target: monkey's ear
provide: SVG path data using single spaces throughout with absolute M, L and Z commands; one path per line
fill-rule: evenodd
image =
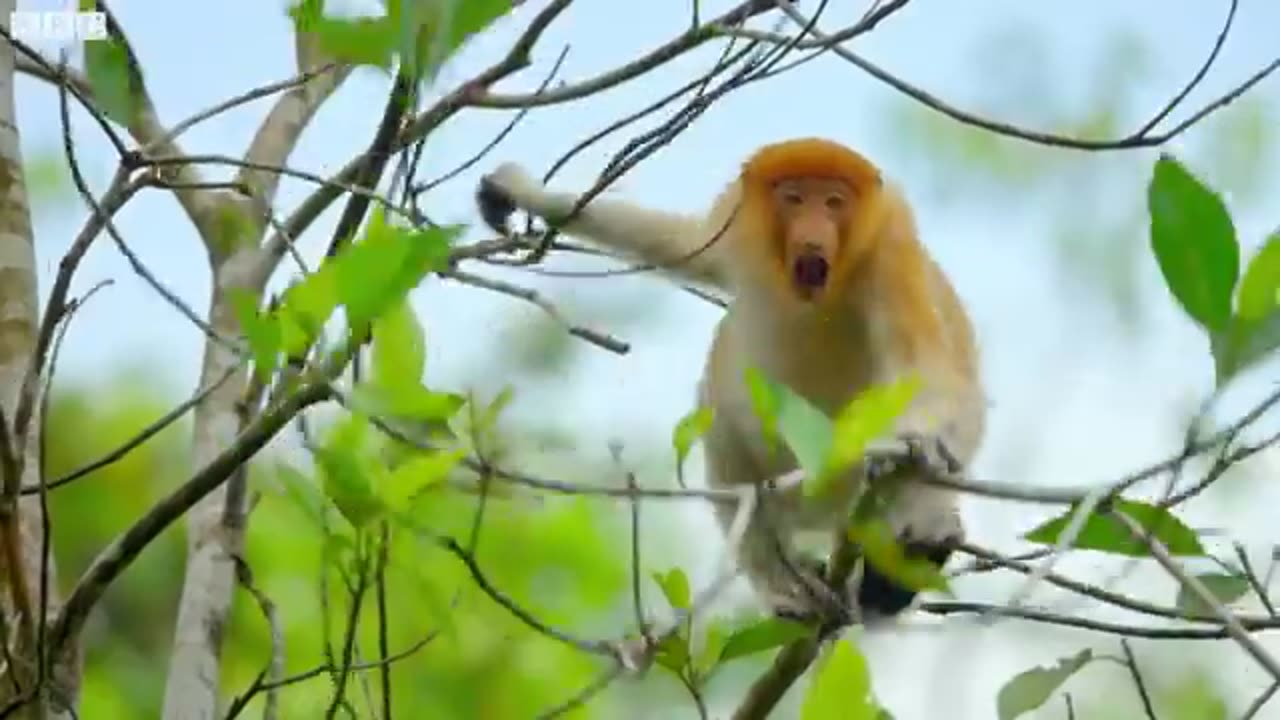
M 516 205 L 511 195 L 490 176 L 484 176 L 478 185 L 475 197 L 479 212 L 486 225 L 494 231 L 501 234 L 506 235 L 508 231 L 507 222 L 516 209 Z

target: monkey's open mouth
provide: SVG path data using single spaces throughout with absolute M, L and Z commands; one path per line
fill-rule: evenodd
M 804 255 L 795 260 L 792 269 L 793 280 L 800 289 L 811 291 L 818 290 L 825 286 L 829 273 L 829 264 L 826 259 L 818 255 Z

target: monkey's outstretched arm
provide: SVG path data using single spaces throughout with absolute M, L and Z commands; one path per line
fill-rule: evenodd
M 518 164 L 505 163 L 482 179 L 476 196 L 479 209 L 486 223 L 497 232 L 505 232 L 508 218 L 517 208 L 538 216 L 565 233 L 621 253 L 635 260 L 661 267 L 664 271 L 683 279 L 724 287 L 724 281 L 719 252 L 712 240 L 716 231 L 705 231 L 702 217 L 654 209 L 621 200 L 595 197 L 567 222 L 561 220 L 569 214 L 580 196 L 576 193 L 551 191 Z

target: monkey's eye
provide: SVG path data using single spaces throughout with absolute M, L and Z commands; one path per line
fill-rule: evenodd
M 800 205 L 803 203 L 804 199 L 803 195 L 797 191 L 783 191 L 782 196 L 783 202 L 789 205 Z
M 839 211 L 843 209 L 845 205 L 845 198 L 840 195 L 831 195 L 826 198 L 825 203 L 828 210 L 835 211 Z

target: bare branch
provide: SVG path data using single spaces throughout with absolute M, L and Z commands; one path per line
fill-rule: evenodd
M 556 307 L 536 290 L 521 287 L 497 279 L 487 278 L 457 269 L 440 272 L 441 276 L 465 284 L 511 296 L 525 301 L 537 307 L 562 326 L 572 335 L 611 352 L 621 355 L 627 354 L 630 349 L 629 343 L 617 339 L 610 335 L 570 323 Z
M 109 586 L 150 542 L 204 497 L 220 486 L 245 462 L 258 451 L 302 409 L 328 398 L 329 390 L 326 382 L 314 382 L 305 385 L 257 417 L 240 433 L 239 437 L 184 483 L 156 504 L 98 554 L 70 592 L 50 636 L 51 648 L 58 649 L 77 636 L 89 613 Z
M 1197 578 L 1187 573 L 1172 556 L 1162 542 L 1144 529 L 1142 525 L 1126 514 L 1113 508 L 1109 513 L 1123 523 L 1134 538 L 1143 541 L 1150 553 L 1170 575 L 1191 592 L 1222 621 L 1228 634 L 1278 681 L 1280 681 L 1280 663 L 1266 651 L 1240 622 L 1230 610 L 1226 609 L 1211 591 Z
M 1141 137 L 1146 135 L 1179 106 L 1196 86 L 1201 82 L 1215 62 L 1232 27 L 1238 5 L 1238 0 L 1230 0 L 1229 7 L 1223 26 L 1205 60 L 1184 88 L 1178 93 L 1158 112 L 1146 123 L 1133 133 L 1133 137 Z
M 890 73 L 870 61 L 837 43 L 829 45 L 833 52 L 872 77 L 925 106 L 963 124 L 987 130 L 997 134 L 1049 146 L 1091 151 L 1115 150 L 1159 146 L 1178 136 L 1207 117 L 1240 97 L 1280 67 L 1280 57 L 1267 64 L 1248 78 L 1206 105 L 1181 122 L 1161 133 L 1136 133 L 1120 139 L 1091 140 L 1020 128 L 1006 123 L 991 120 L 958 108 Z M 803 16 L 789 4 L 781 3 L 777 6 L 798 24 L 805 24 Z M 809 33 L 822 42 L 830 42 L 830 35 L 812 28 Z
M 1240 720 L 1253 720 L 1260 713 L 1262 709 L 1277 692 L 1280 688 L 1280 681 L 1274 682 L 1253 701 L 1242 716 Z

